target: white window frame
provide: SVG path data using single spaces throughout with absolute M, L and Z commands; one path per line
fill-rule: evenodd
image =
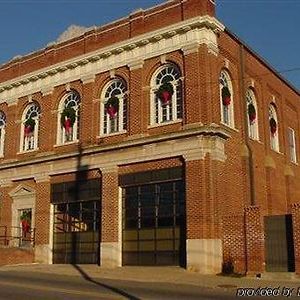
M 114 135 L 119 134 L 125 133 L 127 129 L 127 124 L 128 120 L 127 115 L 127 96 L 128 94 L 126 82 L 120 78 L 114 78 L 107 83 L 104 87 L 101 94 L 100 101 L 100 136 Z M 115 118 L 111 119 L 106 111 L 105 106 L 107 102 L 113 95 L 117 97 L 119 101 L 119 108 Z
M 257 104 L 254 92 L 251 88 L 248 88 L 246 92 L 246 106 L 247 112 L 246 110 L 248 129 L 248 134 L 251 139 L 255 140 L 259 140 L 258 121 L 258 113 Z M 254 106 L 256 114 L 256 118 L 254 122 L 251 123 L 249 117 L 248 112 L 248 108 L 251 103 Z
M 154 126 L 165 125 L 178 121 L 182 121 L 183 106 L 183 102 L 182 79 L 180 69 L 175 65 L 171 63 L 167 63 L 156 70 L 151 79 L 150 105 L 150 126 Z M 163 106 L 156 93 L 160 86 L 164 81 L 164 77 L 168 76 L 173 77 L 173 80 L 169 81 L 172 84 L 174 92 L 171 100 L 169 104 L 164 105 Z M 166 72 L 166 74 L 162 73 Z
M 274 104 L 272 102 L 269 106 L 269 119 L 268 117 L 269 123 L 269 127 L 270 141 L 270 145 L 271 149 L 277 152 L 281 151 L 280 150 L 279 145 L 279 134 L 278 136 L 279 127 L 277 115 L 276 108 Z M 274 135 L 271 134 L 270 125 L 270 119 L 272 118 L 276 121 L 277 127 L 277 129 Z
M 79 94 L 76 90 L 72 90 L 65 95 L 64 95 L 59 104 L 57 118 L 57 145 L 61 145 L 73 143 L 78 141 L 79 133 L 79 111 L 81 99 Z M 72 134 L 71 138 L 69 138 L 66 134 L 66 133 L 65 129 L 61 123 L 61 115 L 65 107 L 74 101 L 74 105 L 70 106 L 74 108 L 76 115 L 76 119 L 73 125 Z
M 0 111 L 0 157 L 3 157 L 4 155 L 4 151 L 5 135 L 6 120 L 6 116 L 4 112 L 2 111 Z
M 27 152 L 34 151 L 38 149 L 38 139 L 39 125 L 40 113 L 41 113 L 39 105 L 36 103 L 32 103 L 27 106 L 23 113 L 21 123 L 20 145 L 20 152 Z M 25 136 L 24 131 L 25 126 L 24 125 L 27 119 L 31 118 L 30 117 L 35 121 L 34 131 L 32 135 L 27 137 Z
M 219 82 L 219 87 L 220 103 L 221 119 L 221 123 L 228 126 L 232 128 L 234 128 L 235 124 L 234 123 L 234 96 L 231 78 L 227 71 L 223 69 L 220 73 Z M 231 100 L 230 104 L 226 106 L 224 104 L 223 106 L 222 95 L 222 88 L 226 86 L 229 90 L 231 95 Z
M 295 136 L 295 130 L 290 127 L 288 127 L 288 137 L 289 149 L 290 161 L 294 163 L 297 163 L 296 143 Z

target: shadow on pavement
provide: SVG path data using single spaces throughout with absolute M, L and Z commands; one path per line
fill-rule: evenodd
M 77 265 L 75 264 L 71 265 L 81 274 L 84 279 L 99 286 L 107 289 L 128 299 L 133 300 L 139 300 L 141 299 L 136 297 L 132 295 L 131 295 L 126 292 L 122 290 L 108 285 L 94 280 Z

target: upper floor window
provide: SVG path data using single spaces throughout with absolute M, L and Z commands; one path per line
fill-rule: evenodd
M 297 163 L 296 149 L 295 132 L 292 128 L 288 128 L 288 136 L 289 150 L 290 158 L 291 162 Z
M 181 73 L 178 67 L 173 64 L 166 64 L 158 69 L 154 74 L 151 81 L 151 95 L 150 110 L 151 114 L 150 119 L 150 125 L 158 124 L 178 120 L 182 118 L 182 90 Z
M 20 152 L 25 151 L 34 150 L 38 148 L 38 135 L 39 127 L 40 109 L 39 105 L 35 103 L 31 103 L 33 104 L 28 105 L 26 109 L 24 110 L 22 118 L 21 133 L 21 144 L 20 142 L 21 147 Z
M 276 109 L 275 105 L 272 102 L 269 106 L 269 123 L 270 137 L 270 141 L 271 149 L 276 151 L 279 152 L 279 145 L 278 126 L 278 121 Z
M 0 156 L 3 156 L 4 154 L 4 149 L 5 135 L 6 119 L 6 114 L 5 116 L 4 112 L 0 111 Z
M 115 133 L 121 133 L 127 129 L 127 87 L 125 81 L 119 78 L 117 78 L 112 80 L 104 87 L 101 98 L 101 106 L 100 108 L 101 118 L 100 134 L 103 135 Z
M 79 113 L 80 97 L 77 92 L 72 90 L 65 95 L 62 99 L 59 105 L 58 114 L 58 133 L 57 138 L 58 136 L 57 144 L 62 144 L 78 140 L 79 132 Z
M 248 129 L 248 133 L 250 138 L 257 140 L 258 140 L 259 136 L 258 133 L 257 106 L 256 100 L 255 97 L 253 90 L 249 88 L 246 92 L 247 115 Z
M 232 83 L 229 74 L 224 70 L 222 70 L 220 74 L 219 83 L 220 96 L 221 114 L 221 122 L 231 127 L 234 127 L 233 106 L 233 94 Z

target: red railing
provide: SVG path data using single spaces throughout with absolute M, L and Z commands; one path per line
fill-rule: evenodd
M 0 225 L 0 246 L 10 247 L 22 247 L 29 246 L 34 247 L 35 243 L 35 228 L 29 228 L 26 233 L 23 232 L 22 227 L 12 226 L 6 226 L 2 225 L 1 227 Z

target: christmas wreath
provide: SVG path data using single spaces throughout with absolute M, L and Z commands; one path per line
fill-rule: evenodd
M 34 131 L 35 125 L 35 120 L 30 117 L 30 118 L 27 119 L 24 123 L 24 133 L 26 137 L 31 135 Z
M 230 105 L 231 101 L 231 95 L 230 91 L 228 87 L 224 86 L 222 89 L 222 102 L 224 106 L 226 106 Z
M 22 228 L 22 232 L 25 237 L 26 233 L 30 232 L 30 226 L 31 226 L 30 224 L 31 222 L 29 213 L 24 211 L 20 217 L 21 224 Z
M 274 136 L 277 130 L 277 124 L 276 120 L 272 117 L 269 122 L 270 122 L 270 130 L 272 135 Z
M 114 96 L 113 96 L 106 102 L 105 107 L 105 109 L 111 119 L 116 117 L 119 107 L 119 101 L 118 97 Z
M 161 85 L 160 86 L 156 93 L 158 97 L 161 101 L 163 105 L 166 105 L 171 101 L 173 93 L 174 93 L 173 85 L 169 82 L 166 82 Z
M 248 114 L 250 122 L 250 123 L 254 123 L 256 119 L 256 110 L 253 104 L 251 102 L 248 106 Z
M 61 115 L 61 123 L 64 128 L 65 128 L 66 132 L 70 132 L 70 131 L 74 124 L 76 120 L 76 113 L 73 107 L 65 107 Z

